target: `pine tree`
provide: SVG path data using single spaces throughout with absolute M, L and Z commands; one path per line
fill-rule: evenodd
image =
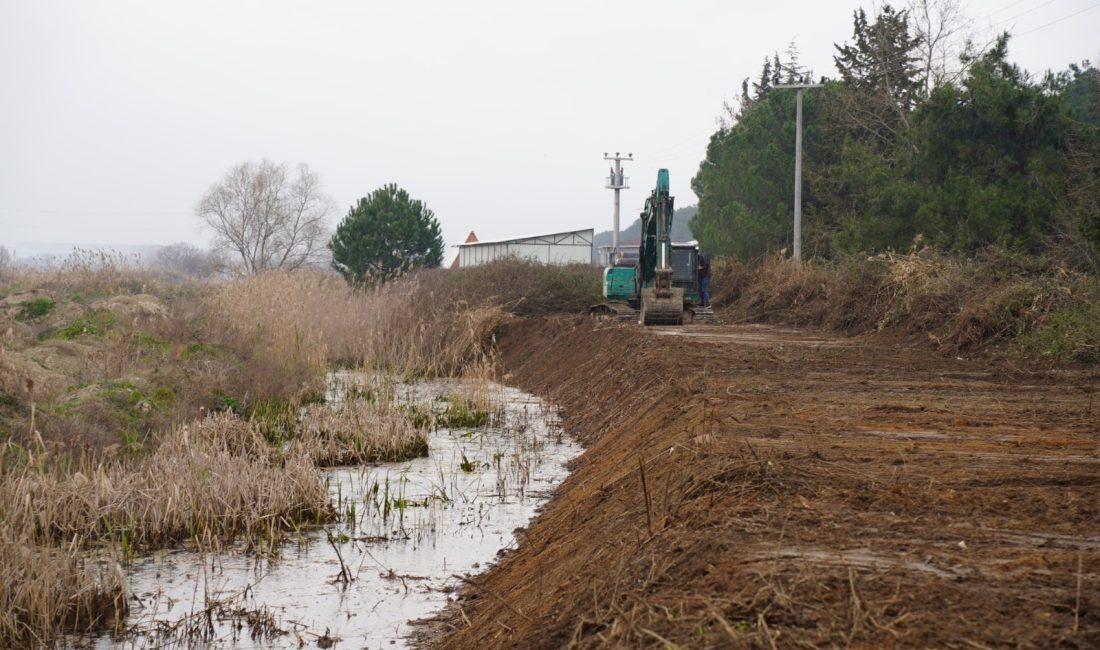
M 861 9 L 853 14 L 853 43 L 835 46 L 838 53 L 834 59 L 842 80 L 850 90 L 844 110 L 844 116 L 857 133 L 860 140 L 876 141 L 880 148 L 887 149 L 893 146 L 900 134 L 909 128 L 909 116 L 922 92 L 925 82 L 919 65 L 918 48 L 921 38 L 910 34 L 907 11 L 898 11 L 885 4 L 873 23 L 869 22 L 866 13 Z
M 442 262 L 443 246 L 440 226 L 432 211 L 420 201 L 411 199 L 407 192 L 392 183 L 372 192 L 370 196 L 361 198 L 339 225 L 329 244 L 333 257 L 332 266 L 351 284 L 357 286 L 372 286 L 397 277 L 415 268 L 439 266 Z

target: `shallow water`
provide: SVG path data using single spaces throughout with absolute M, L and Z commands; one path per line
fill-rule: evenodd
M 406 462 L 326 470 L 334 505 L 344 515 L 342 523 L 304 533 L 282 547 L 279 559 L 270 560 L 234 550 L 204 557 L 193 551 L 168 552 L 137 559 L 129 570 L 133 633 L 124 640 L 98 639 L 91 644 L 99 648 L 168 646 L 246 648 L 328 647 L 328 641 L 338 639 L 337 648 L 403 648 L 412 621 L 439 612 L 462 584 L 458 576 L 470 576 L 486 568 L 501 550 L 515 546 L 515 529 L 525 526 L 567 473 L 565 463 L 582 450 L 563 434 L 556 414 L 539 399 L 515 389 L 500 387 L 505 408 L 500 423 L 475 430 L 439 430 L 429 435 L 430 456 Z M 407 389 L 418 400 L 451 393 L 453 384 L 427 383 Z M 352 579 L 346 583 L 338 579 L 342 570 L 341 557 Z M 209 608 L 214 599 L 226 601 L 224 606 Z

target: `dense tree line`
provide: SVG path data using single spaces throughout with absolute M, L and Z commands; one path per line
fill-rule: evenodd
M 885 6 L 873 18 L 856 11 L 851 41 L 836 47 L 837 78 L 821 78 L 823 85 L 804 94 L 803 166 L 804 248 L 821 256 L 909 248 L 919 241 L 948 250 L 967 252 L 993 245 L 1036 253 L 1056 251 L 1095 266 L 1100 244 L 1100 71 L 1087 63 L 1035 79 L 1009 60 L 1009 35 L 1003 34 L 983 51 L 964 50 L 955 76 L 931 67 L 927 35 L 913 25 L 908 12 Z M 739 105 L 731 109 L 728 122 L 714 134 L 692 186 L 701 201 L 691 228 L 707 251 L 749 259 L 790 247 L 795 116 L 795 91 L 774 88 L 777 84 L 808 80 L 793 62 L 767 58 L 756 82 L 744 81 Z

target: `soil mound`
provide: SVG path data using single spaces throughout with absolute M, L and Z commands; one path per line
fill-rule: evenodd
M 1100 643 L 1100 406 L 1096 369 L 1029 372 L 858 339 L 835 339 L 755 326 L 652 328 L 595 325 L 587 319 L 538 319 L 513 322 L 497 335 L 508 382 L 549 397 L 562 408 L 567 428 L 589 447 L 546 510 L 520 536 L 520 545 L 463 593 L 450 612 L 451 633 L 438 641 L 440 647 L 989 647 L 1097 647 Z

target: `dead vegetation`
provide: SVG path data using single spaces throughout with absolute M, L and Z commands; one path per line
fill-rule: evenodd
M 236 539 L 268 552 L 286 531 L 331 517 L 316 466 L 419 453 L 423 435 L 387 402 L 355 399 L 331 414 L 319 408 L 325 371 L 339 363 L 413 377 L 470 373 L 494 378 L 497 335 L 514 327 L 505 365 L 527 389 L 550 393 L 568 409 L 569 427 L 593 445 L 562 498 L 529 532 L 519 553 L 478 585 L 509 605 L 463 602 L 473 626 L 453 638 L 470 646 L 542 639 L 543 645 L 697 646 L 944 645 L 937 629 L 963 631 L 963 620 L 988 620 L 1011 637 L 970 636 L 977 644 L 1008 637 L 1020 645 L 1089 645 L 1096 641 L 1095 558 L 1096 482 L 1077 465 L 1095 454 L 1084 431 L 1093 424 L 1095 377 L 1026 375 L 1040 392 L 1006 394 L 989 369 L 961 370 L 911 350 L 847 348 L 836 341 L 775 340 L 768 333 L 712 330 L 705 352 L 697 340 L 660 339 L 616 326 L 593 331 L 590 321 L 561 318 L 525 331 L 513 315 L 587 307 L 591 270 L 556 271 L 525 278 L 522 263 L 456 273 L 421 273 L 359 294 L 328 273 L 272 273 L 210 285 L 166 285 L 141 271 L 100 258 L 55 271 L 5 276 L 0 364 L 0 440 L 8 440 L 0 472 L 1 641 L 12 645 L 47 644 L 61 632 L 110 626 L 126 612 L 116 563 L 141 550 L 187 541 L 215 549 Z M 715 267 L 716 301 L 731 319 L 799 324 L 853 333 L 905 333 L 960 352 L 1007 340 L 1036 355 L 1087 360 L 1096 353 L 1096 280 L 1007 258 L 987 267 L 922 253 L 846 263 Z M 475 392 L 450 401 L 478 412 L 493 399 Z M 1004 539 L 1062 539 L 1051 548 Z M 894 388 L 901 371 L 917 373 L 903 391 Z
M 237 538 L 262 552 L 272 552 L 287 531 L 328 521 L 334 517 L 326 487 L 311 458 L 300 453 L 284 453 L 270 446 L 252 425 L 229 413 L 179 427 L 161 437 L 157 450 L 137 460 L 109 459 L 7 445 L 0 456 L 0 563 L 4 568 L 0 576 L 0 640 L 9 645 L 50 645 L 58 633 L 87 631 L 120 623 L 126 612 L 125 580 L 118 565 L 140 551 L 164 547 L 184 540 L 215 551 Z
M 5 525 L 0 532 L 0 641 L 7 647 L 51 647 L 60 633 L 110 628 L 121 620 L 128 611 L 125 577 L 117 562 L 117 556 L 110 552 L 91 556 L 78 546 L 41 546 L 24 535 L 11 530 Z
M 903 335 L 952 353 L 1000 346 L 1041 359 L 1089 361 L 1100 360 L 1100 281 L 1095 277 L 1042 259 L 1005 251 L 989 250 L 972 259 L 947 256 L 925 249 L 906 254 L 888 253 L 869 258 L 852 258 L 834 261 L 811 260 L 799 266 L 779 258 L 770 258 L 753 265 L 724 260 L 714 269 L 715 305 L 725 309 L 725 319 L 741 322 L 767 322 L 819 328 L 850 334 L 877 332 Z
M 290 452 L 306 455 L 320 466 L 354 465 L 382 461 L 397 461 L 427 455 L 428 445 L 425 428 L 416 426 L 392 398 L 376 397 L 372 399 L 346 400 L 335 405 L 319 404 L 307 406 L 301 417 L 303 423 L 289 445 Z
M 119 547 L 125 554 L 161 547 L 185 539 L 203 546 L 224 544 L 242 535 L 251 545 L 274 544 L 288 527 L 330 520 L 326 487 L 309 456 L 273 448 L 250 423 L 228 413 L 183 425 L 161 436 L 155 452 L 135 460 L 106 459 L 8 446 L 0 470 L 0 499 L 5 527 L 43 545 L 94 547 L 105 542 Z
M 81 250 L 50 268 L 10 270 L 0 287 L 0 505 L 2 582 L 0 586 L 0 645 L 50 645 L 59 634 L 112 627 L 126 615 L 125 583 L 118 565 L 140 552 L 186 542 L 213 551 L 235 542 L 268 554 L 289 531 L 335 517 L 318 466 L 403 458 L 426 453 L 425 422 L 414 422 L 390 392 L 352 398 L 332 407 L 321 404 L 327 371 L 335 364 L 382 369 L 404 376 L 475 374 L 477 389 L 457 402 L 472 412 L 488 398 L 483 385 L 495 371 L 490 361 L 494 330 L 508 318 L 508 310 L 467 272 L 457 284 L 446 275 L 425 273 L 373 292 L 354 292 L 332 273 L 274 272 L 222 282 L 179 284 L 118 255 Z M 552 270 L 543 301 L 565 292 L 558 279 L 572 277 Z M 513 310 L 525 301 L 512 299 Z

